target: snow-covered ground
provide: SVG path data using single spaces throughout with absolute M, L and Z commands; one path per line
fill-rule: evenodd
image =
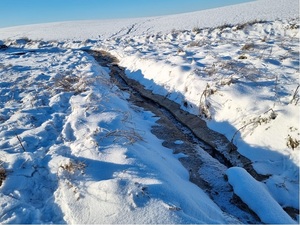
M 238 146 L 238 151 L 251 160 L 258 174 L 274 175 L 266 182 L 270 189 L 274 190 L 274 183 L 278 190 L 274 193 L 276 198 L 283 204 L 287 204 L 297 207 L 299 202 L 298 187 L 285 189 L 285 185 L 298 184 L 299 176 L 299 146 L 293 148 L 291 144 L 299 141 L 299 102 L 299 93 L 294 94 L 299 84 L 299 29 L 290 29 L 296 21 L 284 22 L 277 21 L 273 22 L 264 22 L 247 25 L 240 30 L 237 26 L 212 29 L 205 29 L 198 32 L 188 31 L 178 31 L 157 37 L 153 44 L 148 45 L 153 37 L 149 36 L 121 40 L 118 44 L 111 44 L 115 49 L 110 51 L 121 57 L 121 65 L 126 66 L 128 76 L 139 81 L 154 92 L 165 96 L 182 105 L 183 109 L 207 119 L 208 127 L 224 134 L 230 140 Z M 293 193 L 292 198 L 286 198 L 289 193 Z M 278 182 L 281 184 L 278 189 Z M 119 46 L 123 46 L 120 51 Z
M 102 20 L 61 22 L 4 28 L 0 29 L 0 39 L 13 39 L 27 37 L 32 39 L 53 40 L 75 40 L 98 39 L 105 40 L 110 38 L 125 37 L 161 33 L 168 33 L 175 29 L 178 30 L 191 30 L 196 27 L 200 28 L 209 27 L 221 26 L 225 24 L 234 24 L 257 20 L 269 20 L 293 18 L 299 15 L 299 2 L 295 0 L 257 0 L 257 1 L 236 5 L 201 11 L 176 15 L 142 18 L 111 20 Z
M 151 113 L 131 109 L 126 100 L 127 96 L 110 83 L 108 75 L 91 57 L 82 51 L 62 50 L 44 48 L 20 56 L 20 49 L 11 49 L 0 54 L 1 62 L 1 153 L 1 165 L 7 171 L 6 178 L 1 187 L 1 223 L 8 223 L 168 223 L 220 223 L 231 222 L 203 191 L 188 181 L 188 174 L 171 150 L 164 148 L 161 143 L 149 130 L 156 120 Z
M 200 189 L 189 181 L 189 175 L 172 151 L 162 146 L 162 142 L 149 131 L 157 119 L 151 113 L 132 108 L 127 101 L 128 96 L 110 82 L 107 69 L 99 66 L 95 60 L 81 49 L 106 50 L 117 57 L 129 77 L 138 81 L 147 88 L 180 104 L 183 109 L 205 119 L 209 127 L 223 134 L 237 146 L 240 153 L 251 160 L 256 171 L 270 177 L 262 182 L 255 181 L 247 172 L 239 168 L 230 168 L 227 173 L 229 181 L 237 195 L 266 223 L 295 223 L 282 209 L 288 207 L 299 209 L 299 144 L 300 140 L 299 105 L 299 2 L 295 0 L 260 0 L 255 2 L 175 16 L 107 21 L 70 22 L 28 26 L 0 29 L 0 43 L 10 48 L 0 50 L 0 184 L 3 179 L 0 189 L 0 222 L 6 223 L 233 223 L 237 220 L 226 214 Z M 267 206 L 280 220 L 267 214 Z M 1 175 L 1 171 L 5 171 L 5 180 Z

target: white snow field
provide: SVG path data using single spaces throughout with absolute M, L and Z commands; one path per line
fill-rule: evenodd
M 71 39 L 75 40 L 96 39 L 106 40 L 111 38 L 136 36 L 143 35 L 150 35 L 160 33 L 169 33 L 173 30 L 191 30 L 196 27 L 200 28 L 221 26 L 225 24 L 232 24 L 243 23 L 256 20 L 264 20 L 287 19 L 294 18 L 299 15 L 299 2 L 295 0 L 257 0 L 257 1 L 196 12 L 165 16 L 127 19 L 109 20 L 75 21 L 60 22 L 3 28 L 0 29 L 0 39 L 13 39 L 27 37 L 32 39 L 55 40 L 66 40 Z
M 185 14 L 148 18 L 96 21 L 79 21 L 32 25 L 0 29 L 0 223 L 69 223 L 73 224 L 114 223 L 146 223 L 155 224 L 202 223 L 211 224 L 238 223 L 239 219 L 224 212 L 204 191 L 189 181 L 189 173 L 178 160 L 183 154 L 173 154 L 171 149 L 162 146 L 162 141 L 152 134 L 151 130 L 158 118 L 151 113 L 130 104 L 127 93 L 119 89 L 110 81 L 108 68 L 101 67 L 84 49 L 105 50 L 117 57 L 129 77 L 138 81 L 148 89 L 180 104 L 181 108 L 204 119 L 210 128 L 223 134 L 237 146 L 237 151 L 250 160 L 257 173 L 267 178 L 258 182 L 242 168 L 234 167 L 228 169 L 226 174 L 235 194 L 256 214 L 262 223 L 299 223 L 299 165 L 300 161 L 299 78 L 299 0 L 259 0 L 254 2 Z M 285 212 L 292 208 L 298 212 L 293 218 Z M 175 144 L 183 144 L 180 139 Z

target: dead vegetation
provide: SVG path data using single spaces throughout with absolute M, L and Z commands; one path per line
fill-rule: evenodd
M 86 91 L 88 83 L 85 79 L 75 75 L 71 74 L 70 75 L 62 76 L 58 76 L 54 81 L 54 85 L 64 91 L 69 92 L 74 92 L 75 94 L 79 94 L 85 91 Z
M 189 47 L 199 47 L 203 45 L 201 42 L 202 41 L 192 41 L 186 46 Z
M 143 139 L 140 135 L 140 134 L 135 131 L 134 129 L 125 130 L 115 129 L 117 130 L 109 131 L 107 132 L 102 139 L 105 138 L 113 138 L 113 142 L 117 142 L 124 141 L 123 145 L 124 144 L 132 144 L 138 141 L 143 141 Z
M 26 150 L 23 144 L 22 145 L 22 141 L 20 137 L 16 134 L 16 138 L 17 138 L 20 144 L 20 146 L 21 146 L 23 151 L 25 152 Z
M 6 175 L 6 171 L 4 167 L 3 166 L 3 160 L 2 162 L 0 158 L 0 188 L 2 186 L 4 179 L 5 181 Z
M 231 139 L 231 143 L 233 143 L 234 139 L 238 133 L 248 127 L 252 127 L 251 129 L 251 133 L 257 127 L 261 125 L 270 123 L 271 121 L 276 119 L 277 115 L 277 113 L 271 108 L 261 115 L 258 116 L 251 119 L 238 129 L 236 130 Z
M 258 19 L 251 21 L 245 23 L 239 24 L 234 27 L 235 30 L 242 30 L 246 28 L 247 27 L 255 25 L 253 24 L 257 24 L 266 23 L 266 21 L 262 20 L 256 20 Z
M 249 58 L 245 55 L 242 55 L 237 58 L 243 60 Z
M 204 116 L 205 118 L 210 119 L 211 119 L 211 115 L 210 110 L 211 105 L 209 101 L 208 102 L 208 97 L 214 94 L 217 90 L 213 88 L 208 84 L 207 83 L 206 87 L 202 93 L 200 98 L 199 105 L 199 114 Z
M 300 142 L 300 141 L 295 138 L 291 137 L 291 135 L 288 135 L 286 144 L 288 148 L 292 148 L 290 149 L 294 150 L 299 146 Z
M 291 104 L 295 103 L 293 104 L 297 105 L 299 101 L 299 87 L 300 85 L 298 85 L 294 92 L 293 96 L 290 102 L 290 104 Z
M 0 186 L 1 188 L 2 184 L 6 177 L 6 172 L 4 168 L 2 167 L 0 167 Z
M 75 174 L 76 172 L 80 172 L 80 174 L 84 174 L 84 170 L 86 166 L 87 165 L 83 162 L 79 162 L 81 161 L 76 162 L 71 160 L 68 160 L 66 163 L 62 164 L 61 164 L 59 168 L 60 168 L 64 171 L 65 171 L 69 174 Z
M 247 51 L 251 50 L 255 48 L 255 45 L 252 43 L 246 43 L 248 44 L 244 44 L 244 46 L 240 49 L 243 51 Z

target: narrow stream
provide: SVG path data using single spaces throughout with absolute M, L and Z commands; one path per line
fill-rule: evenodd
M 145 110 L 150 111 L 158 117 L 157 125 L 152 128 L 151 132 L 163 141 L 163 145 L 168 148 L 173 150 L 173 154 L 183 153 L 186 157 L 178 158 L 183 166 L 189 171 L 190 177 L 190 181 L 206 192 L 217 205 L 230 217 L 236 219 L 237 223 L 244 223 L 257 224 L 261 222 L 257 215 L 251 210 L 234 194 L 232 189 L 226 179 L 225 173 L 228 168 L 236 165 L 232 163 L 235 160 L 230 160 L 212 146 L 197 137 L 192 130 L 179 121 L 170 111 L 151 99 L 146 97 L 133 86 L 124 80 L 125 73 L 125 69 L 118 66 L 118 60 L 107 52 L 103 51 L 93 51 L 89 50 L 88 53 L 93 56 L 98 63 L 103 67 L 109 68 L 111 78 L 116 85 L 122 90 L 130 94 L 129 102 L 136 106 L 141 107 Z

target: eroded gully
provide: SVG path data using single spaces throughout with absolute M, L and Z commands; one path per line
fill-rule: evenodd
M 231 143 L 222 135 L 207 128 L 206 123 L 200 118 L 181 110 L 179 105 L 161 96 L 154 94 L 150 91 L 145 89 L 140 83 L 127 77 L 125 73 L 125 68 L 120 67 L 116 58 L 107 52 L 103 51 L 95 51 L 89 50 L 88 53 L 93 56 L 98 63 L 103 67 L 109 68 L 112 81 L 122 90 L 130 94 L 129 102 L 134 105 L 150 111 L 158 117 L 157 125 L 153 126 L 151 132 L 163 141 L 163 145 L 168 148 L 173 150 L 173 154 L 182 153 L 186 156 L 178 159 L 189 172 L 191 181 L 208 194 L 213 201 L 229 216 L 236 219 L 237 223 L 248 223 L 255 224 L 261 222 L 255 213 L 244 204 L 239 197 L 234 194 L 232 188 L 226 180 L 225 172 L 229 167 L 238 166 L 245 168 L 253 177 L 260 181 L 267 178 L 256 173 L 248 159 L 239 154 L 235 146 Z M 180 145 L 175 141 L 181 140 Z

